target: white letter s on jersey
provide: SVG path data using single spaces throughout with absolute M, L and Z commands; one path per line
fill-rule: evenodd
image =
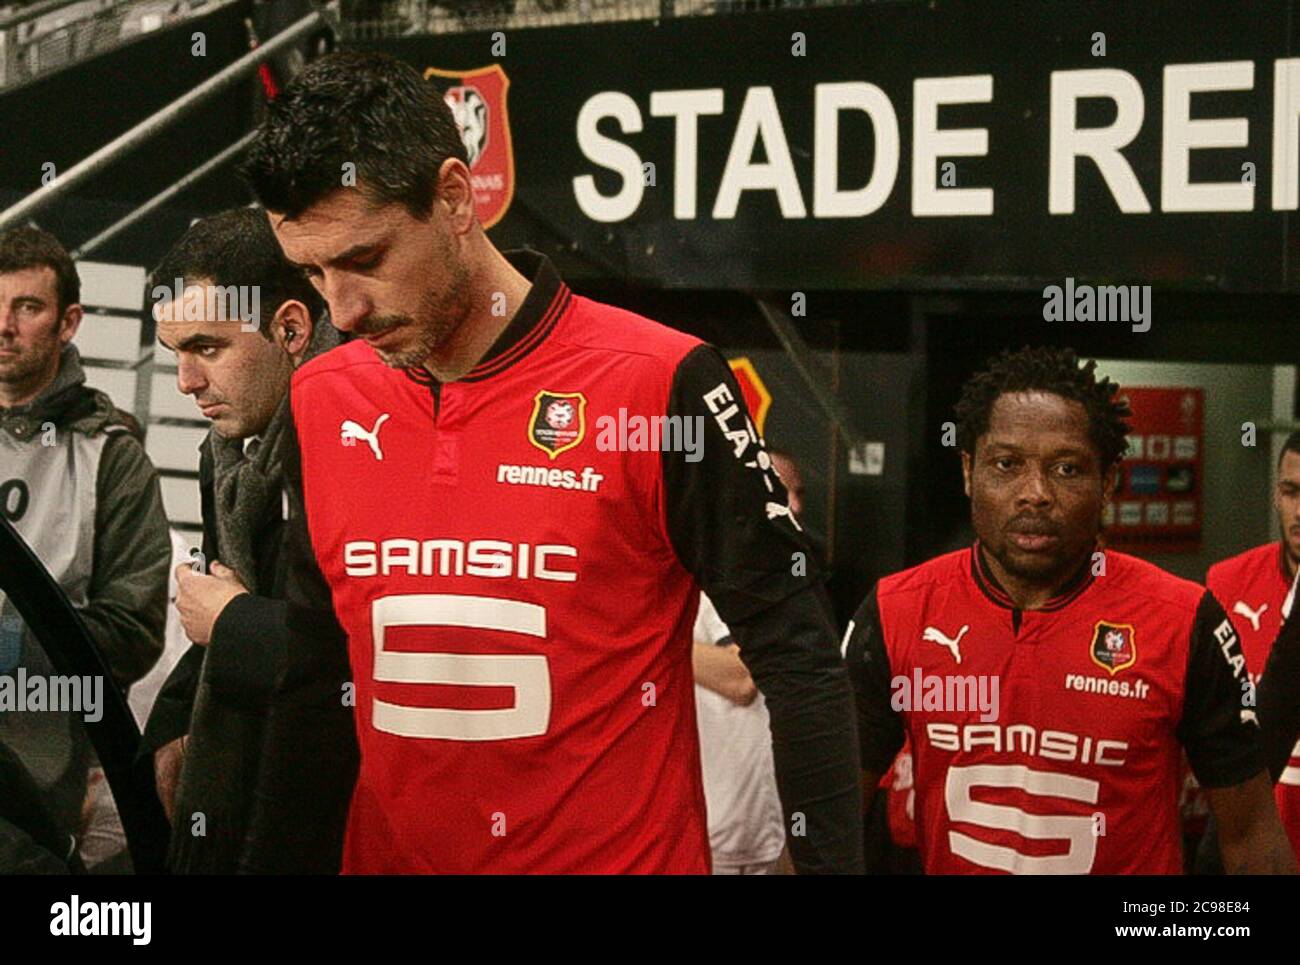
M 980 866 L 1018 874 L 1027 873 L 1086 874 L 1090 872 L 1095 858 L 1098 839 L 1093 833 L 1091 816 L 1053 816 L 1032 814 L 1015 807 L 972 800 L 971 789 L 977 787 L 1016 788 L 1035 796 L 1054 797 L 1096 805 L 1099 792 L 1099 782 L 1075 776 L 1034 770 L 1022 765 L 971 765 L 949 767 L 945 784 L 945 799 L 950 820 L 965 822 L 984 828 L 1011 831 L 1030 839 L 1067 839 L 1070 847 L 1065 855 L 1039 856 L 1023 855 L 1010 847 L 988 843 L 954 830 L 948 831 L 949 845 L 953 853 Z

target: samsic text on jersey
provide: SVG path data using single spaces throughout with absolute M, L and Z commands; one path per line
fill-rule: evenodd
M 352 873 L 707 872 L 709 855 L 694 708 L 691 644 L 699 581 L 732 625 L 760 684 L 767 683 L 783 707 L 786 739 L 839 732 L 839 765 L 786 788 L 796 801 L 851 816 L 856 778 L 850 688 L 838 656 L 832 619 L 814 582 L 791 573 L 790 554 L 808 550 L 726 364 L 714 348 L 644 318 L 573 295 L 542 256 L 512 252 L 511 261 L 534 282 L 526 300 L 486 358 L 459 381 L 440 384 L 422 371 L 388 369 L 364 342 L 342 346 L 295 372 L 291 394 L 311 555 L 321 573 L 290 577 L 290 644 L 304 650 L 332 639 L 328 606 L 347 637 L 360 765 L 348 815 L 342 870 Z M 675 442 L 702 442 L 694 451 L 654 451 L 644 420 L 651 416 L 693 423 Z M 828 870 L 854 870 L 862 858 L 824 836 L 805 859 Z M 820 677 L 821 709 L 800 709 L 796 694 L 810 675 Z M 839 793 L 820 781 L 838 771 Z
M 1207 572 L 1206 585 L 1226 610 L 1239 634 L 1251 679 L 1256 681 L 1263 672 L 1270 649 L 1282 627 L 1282 608 L 1291 586 L 1292 577 L 1286 573 L 1283 543 L 1276 541 L 1255 548 L 1215 564 Z M 1298 861 L 1300 861 L 1300 742 L 1293 749 L 1290 761 L 1274 788 L 1279 813 Z
M 1177 801 L 1183 747 L 1197 778 L 1207 787 L 1236 785 L 1263 770 L 1252 712 L 1242 707 L 1246 673 L 1237 634 L 1209 592 L 1134 557 L 1109 550 L 1042 609 L 1018 610 L 992 578 L 978 544 L 881 580 L 859 608 L 844 647 L 857 694 L 863 765 L 870 773 L 885 771 L 907 735 L 911 738 L 918 842 L 927 873 L 1180 873 L 1183 867 Z M 923 684 L 904 706 L 899 677 Z M 975 693 L 998 696 L 976 705 Z

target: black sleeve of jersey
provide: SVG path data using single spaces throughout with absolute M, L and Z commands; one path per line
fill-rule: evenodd
M 1300 733 L 1300 616 L 1294 608 L 1272 646 L 1257 692 L 1257 710 L 1261 728 L 1261 743 L 1266 763 L 1273 781 L 1277 781 L 1285 767 Z
M 786 813 L 792 857 L 800 873 L 862 873 L 861 796 L 851 688 L 838 650 L 837 635 L 815 554 L 793 517 L 782 513 L 789 500 L 751 423 L 732 371 L 715 348 L 700 345 L 683 359 L 673 377 L 668 416 L 692 420 L 703 431 L 698 451 L 662 453 L 668 533 L 676 554 L 712 601 L 739 644 L 743 660 L 765 697 L 770 717 L 778 789 Z
M 853 617 L 844 639 L 844 657 L 854 691 L 857 709 L 858 733 L 863 770 L 881 775 L 888 770 L 905 740 L 905 732 L 901 716 L 892 707 L 891 669 L 883 638 L 877 598 L 877 589 L 874 585 Z
M 1220 603 L 1206 590 L 1199 604 L 1192 631 L 1184 692 L 1183 714 L 1177 730 L 1195 777 L 1202 786 L 1209 788 L 1226 787 L 1242 783 L 1265 769 L 1259 742 L 1259 730 L 1240 641 Z
M 286 568 L 286 641 L 283 672 L 271 699 L 248 836 L 239 866 L 242 873 L 336 873 L 340 867 L 344 826 L 357 771 L 358 757 L 352 707 L 344 701 L 345 686 L 351 679 L 345 633 L 334 615 L 330 590 L 318 566 L 308 536 L 303 497 L 301 459 L 295 430 L 285 455 L 285 480 L 290 509 L 282 553 Z

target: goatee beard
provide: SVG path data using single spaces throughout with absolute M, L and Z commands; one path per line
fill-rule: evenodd
M 444 347 L 469 316 L 469 302 L 467 272 L 461 270 L 456 273 L 451 285 L 441 296 L 429 295 L 422 300 L 420 316 L 429 320 L 425 325 L 421 326 L 409 317 L 403 321 L 419 332 L 414 346 L 393 353 L 375 351 L 381 361 L 390 368 L 407 369 L 424 365 L 436 351 Z

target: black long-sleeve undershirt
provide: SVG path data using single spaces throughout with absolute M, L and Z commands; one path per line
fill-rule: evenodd
M 667 522 L 672 544 L 680 561 L 694 576 L 729 627 L 769 711 L 777 784 L 786 815 L 791 854 L 799 873 L 861 873 L 863 869 L 860 788 L 852 690 L 838 648 L 836 629 L 814 548 L 786 509 L 789 500 L 745 411 L 740 390 L 726 362 L 714 348 L 702 344 L 684 358 L 674 374 L 668 418 L 698 419 L 704 433 L 694 462 L 681 452 L 662 453 Z

